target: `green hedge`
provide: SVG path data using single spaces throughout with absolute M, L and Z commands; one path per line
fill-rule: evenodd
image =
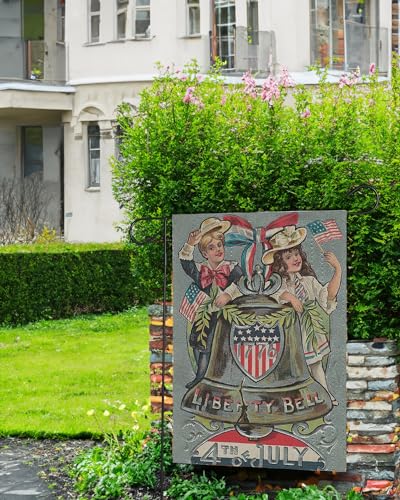
M 4 247 L 0 251 L 0 323 L 13 325 L 25 323 L 41 319 L 66 317 L 80 313 L 114 311 L 123 310 L 133 305 L 135 300 L 134 285 L 130 270 L 131 262 L 131 252 L 120 245 L 72 245 L 57 244 L 41 246 L 37 245 Z
M 395 60 L 391 81 L 380 82 L 372 67 L 370 77 L 361 80 L 356 74 L 344 77 L 335 86 L 328 82 L 326 73 L 321 73 L 320 85 L 311 88 L 293 87 L 285 71 L 278 79 L 269 78 L 258 88 L 250 75 L 245 75 L 243 84 L 226 86 L 216 73 L 212 73 L 202 80 L 194 64 L 177 74 L 172 68 L 163 69 L 153 84 L 142 92 L 139 108 L 134 111 L 126 105 L 120 107 L 119 122 L 122 132 L 119 158 L 114 164 L 114 192 L 117 199 L 125 208 L 127 223 L 148 216 L 169 216 L 174 213 L 241 212 L 344 209 L 348 211 L 348 309 L 349 337 L 354 338 L 388 337 L 400 338 L 400 73 Z M 163 257 L 161 244 L 139 247 L 133 266 L 134 279 L 138 286 L 138 298 L 149 301 L 161 294 Z M 380 193 L 379 208 L 367 215 L 357 215 L 375 204 L 373 194 L 370 189 L 350 197 L 349 191 L 360 184 L 368 184 Z M 160 223 L 138 223 L 136 230 L 137 239 L 160 235 Z M 289 93 L 291 105 L 287 105 Z

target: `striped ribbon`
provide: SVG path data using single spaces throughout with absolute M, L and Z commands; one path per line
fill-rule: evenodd
M 295 280 L 295 294 L 298 299 L 303 302 L 306 300 L 307 300 L 307 294 L 306 290 L 304 286 L 300 281 L 298 277 L 296 275 Z

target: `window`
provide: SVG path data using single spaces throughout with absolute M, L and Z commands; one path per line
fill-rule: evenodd
M 139 37 L 148 38 L 150 37 L 150 0 L 136 0 L 135 9 L 134 33 L 135 37 Z
M 247 7 L 247 16 L 248 38 L 248 43 L 251 45 L 258 45 L 259 41 L 258 24 L 258 0 L 248 0 Z
M 88 140 L 88 187 L 100 187 L 100 129 L 98 123 L 93 123 L 87 126 Z
M 388 51 L 388 35 L 387 30 L 379 27 L 379 0 L 311 0 L 311 63 L 343 71 L 353 71 L 360 67 L 361 73 L 367 73 L 370 63 L 374 62 L 381 70 L 386 71 L 386 55 Z
M 38 172 L 43 174 L 43 132 L 42 127 L 38 126 L 32 127 L 22 127 L 22 152 L 23 172 L 23 176 L 26 177 Z
M 118 40 L 126 38 L 126 28 L 127 18 L 128 0 L 117 0 L 117 38 Z
M 100 38 L 100 0 L 89 0 L 89 42 L 94 43 L 99 42 Z
M 188 36 L 200 34 L 200 11 L 199 0 L 186 0 L 187 12 L 187 32 Z
M 138 38 L 150 38 L 150 0 L 115 0 L 116 16 L 116 40 L 123 40 L 131 37 Z
M 215 31 L 215 48 L 213 48 L 213 54 L 219 57 L 225 64 L 225 69 L 233 69 L 235 65 L 235 0 L 215 0 L 213 27 L 213 34 Z
M 62 42 L 64 42 L 65 38 L 65 0 L 58 0 L 57 9 L 57 41 Z

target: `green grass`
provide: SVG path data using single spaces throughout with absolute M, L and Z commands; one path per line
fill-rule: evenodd
M 53 241 L 45 243 L 30 243 L 22 244 L 4 245 L 0 246 L 0 254 L 31 253 L 79 253 L 87 250 L 87 252 L 100 250 L 120 250 L 125 248 L 124 244 L 119 242 L 111 243 L 67 243 L 63 241 Z
M 143 308 L 123 313 L 83 316 L 74 319 L 41 321 L 17 328 L 0 328 L 0 435 L 16 435 L 40 437 L 71 436 L 81 437 L 100 434 L 106 430 L 131 427 L 135 422 L 130 413 L 135 407 L 135 399 L 141 407 L 149 402 L 149 381 L 148 316 Z M 144 415 L 139 415 L 139 425 L 144 428 L 149 424 Z M 122 411 L 111 407 L 109 403 L 119 406 L 124 403 L 128 408 Z M 95 415 L 90 417 L 86 412 L 95 409 Z M 108 418 L 102 414 L 107 409 L 111 414 Z

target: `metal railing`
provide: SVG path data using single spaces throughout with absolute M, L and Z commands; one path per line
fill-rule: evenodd
M 311 32 L 311 64 L 316 64 L 320 66 L 343 71 L 353 71 L 359 69 L 362 74 L 367 74 L 371 63 L 376 65 L 380 74 L 387 74 L 389 69 L 389 50 L 388 29 L 363 24 L 351 21 L 346 21 L 340 29 L 331 29 L 327 26 L 316 28 Z
M 249 70 L 260 75 L 265 75 L 269 74 L 272 68 L 275 57 L 275 37 L 274 32 L 249 30 L 244 27 L 236 27 L 233 34 L 228 41 L 227 37 L 213 37 L 210 33 L 210 41 L 211 61 L 215 60 L 215 56 L 219 57 L 225 64 L 223 71 L 231 74 L 238 73 L 242 73 Z M 229 50 L 224 50 L 229 44 Z

